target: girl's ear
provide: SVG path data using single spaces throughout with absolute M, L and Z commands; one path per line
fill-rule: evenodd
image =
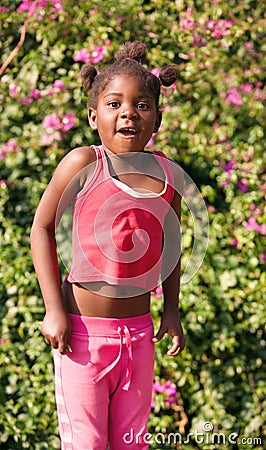
M 160 127 L 162 119 L 162 112 L 160 111 L 157 112 L 157 117 L 156 122 L 154 128 L 154 133 L 157 133 Z
M 88 112 L 88 119 L 90 126 L 92 129 L 93 130 L 97 130 L 97 112 L 93 108 L 89 107 Z

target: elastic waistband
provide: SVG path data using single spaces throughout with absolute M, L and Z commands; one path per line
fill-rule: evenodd
M 84 316 L 69 313 L 69 316 L 72 328 L 73 331 L 83 333 L 97 335 L 102 335 L 106 334 L 111 335 L 117 335 L 117 331 L 120 326 L 120 328 L 127 327 L 132 335 L 134 332 L 138 332 L 142 329 L 144 329 L 152 326 L 152 322 L 151 313 L 149 312 L 143 315 L 126 318 L 107 318 Z

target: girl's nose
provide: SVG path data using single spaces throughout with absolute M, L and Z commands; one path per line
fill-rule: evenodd
M 129 119 L 136 118 L 138 115 L 138 113 L 136 109 L 132 106 L 125 106 L 121 112 L 121 117 L 124 118 L 131 118 Z

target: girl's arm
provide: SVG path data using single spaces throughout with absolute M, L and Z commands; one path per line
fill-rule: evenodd
M 33 223 L 30 236 L 32 256 L 34 265 L 45 305 L 46 312 L 42 326 L 42 332 L 53 348 L 58 348 L 61 353 L 65 352 L 70 334 L 70 327 L 67 313 L 61 289 L 61 282 L 58 263 L 55 239 L 55 229 L 58 211 L 62 215 L 63 211 L 74 197 L 79 188 L 79 180 L 76 175 L 85 167 L 95 160 L 95 153 L 88 148 L 84 147 L 72 151 L 60 162 L 49 184 L 42 197 L 36 212 Z
M 162 275 L 163 282 L 162 284 L 164 300 L 164 307 L 159 331 L 153 339 L 154 343 L 160 341 L 163 337 L 165 333 L 169 333 L 172 338 L 172 346 L 167 353 L 169 356 L 176 356 L 185 348 L 185 340 L 179 313 L 179 301 L 180 279 L 180 267 L 181 235 L 180 231 L 181 203 L 181 195 L 176 191 L 171 205 L 172 211 L 166 216 L 165 227 L 166 240 L 169 244 L 169 246 L 166 250 L 163 262 Z M 164 275 L 164 270 L 169 270 L 169 256 L 171 260 L 172 255 L 176 258 L 176 262 L 172 263 L 173 269 L 169 275 Z

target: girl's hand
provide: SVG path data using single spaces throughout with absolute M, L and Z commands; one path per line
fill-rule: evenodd
M 167 332 L 172 338 L 172 347 L 168 350 L 167 355 L 171 356 L 175 356 L 180 354 L 185 347 L 185 339 L 180 319 L 178 314 L 170 314 L 168 315 L 164 314 L 162 318 L 160 327 L 158 332 L 154 338 L 153 337 L 153 342 L 156 343 L 160 341 Z
M 61 354 L 65 353 L 67 349 L 71 331 L 70 323 L 67 314 L 64 312 L 53 311 L 53 312 L 46 313 L 41 327 L 41 331 L 44 336 L 54 349 L 58 349 Z

